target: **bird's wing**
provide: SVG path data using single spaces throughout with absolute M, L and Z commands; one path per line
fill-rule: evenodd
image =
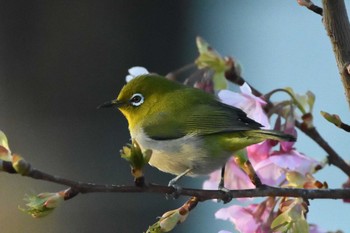
M 145 133 L 151 138 L 157 140 L 167 140 L 179 138 L 189 134 L 200 136 L 225 132 L 233 132 L 250 130 L 254 129 L 258 129 L 263 126 L 255 121 L 247 117 L 246 113 L 240 109 L 218 102 L 213 103 L 215 104 L 199 104 L 192 108 L 184 111 L 179 111 L 176 113 L 167 113 L 161 112 L 152 117 L 153 121 L 152 122 L 148 122 L 144 128 Z
M 159 112 L 150 117 L 149 118 L 145 120 L 145 124 L 143 128 L 144 131 L 149 138 L 156 140 L 168 140 L 180 138 L 186 135 L 187 133 L 184 122 L 183 122 L 173 114 L 171 113 Z
M 189 131 L 193 131 L 200 135 L 205 135 L 226 132 L 233 132 L 250 130 L 255 129 L 259 129 L 263 126 L 259 123 L 248 117 L 245 112 L 238 108 L 227 105 L 220 102 L 209 105 L 198 105 L 191 115 L 186 121 L 186 127 Z

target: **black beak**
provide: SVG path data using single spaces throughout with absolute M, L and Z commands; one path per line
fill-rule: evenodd
M 122 105 L 123 103 L 117 100 L 111 100 L 113 101 L 108 101 L 98 106 L 97 109 L 105 108 L 114 107 L 118 107 Z

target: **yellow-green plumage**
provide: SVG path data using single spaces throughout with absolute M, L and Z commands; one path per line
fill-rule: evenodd
M 133 79 L 123 87 L 117 98 L 107 105 L 116 105 L 128 120 L 131 137 L 135 139 L 143 149 L 151 149 L 153 153 L 149 163 L 162 171 L 178 175 L 190 169 L 189 175 L 196 175 L 207 174 L 224 165 L 226 161 L 234 152 L 252 144 L 258 143 L 266 139 L 285 140 L 296 140 L 292 136 L 276 131 L 259 129 L 262 125 L 247 117 L 243 110 L 220 103 L 215 96 L 200 90 L 177 83 L 156 75 L 143 75 Z

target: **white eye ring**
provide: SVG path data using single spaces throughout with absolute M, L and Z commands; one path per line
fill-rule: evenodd
M 134 106 L 139 106 L 144 102 L 144 98 L 142 94 L 136 93 L 134 94 L 133 94 L 129 101 L 130 101 L 130 103 Z

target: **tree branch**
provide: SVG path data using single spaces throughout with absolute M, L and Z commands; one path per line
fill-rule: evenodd
M 218 190 L 207 190 L 184 188 L 177 190 L 172 187 L 154 184 L 150 184 L 146 186 L 142 187 L 118 185 L 103 185 L 87 183 L 80 183 L 73 189 L 80 193 L 110 192 L 123 193 L 155 193 L 168 194 L 170 195 L 175 193 L 181 196 L 192 196 L 197 197 L 199 201 L 204 201 L 212 199 L 227 200 L 228 195 L 232 198 L 257 197 L 268 197 L 266 196 L 276 197 L 280 196 L 287 197 L 299 197 L 307 199 L 350 199 L 350 189 L 305 189 L 283 188 L 279 188 L 267 186 L 254 189 L 232 190 L 228 193 Z
M 307 8 L 315 13 L 321 15 L 321 17 L 323 13 L 323 9 L 314 4 L 311 0 L 297 0 L 297 1 L 299 5 L 307 7 Z
M 331 123 L 332 123 L 339 128 L 342 129 L 347 132 L 350 132 L 350 125 L 346 124 L 347 123 L 342 122 L 341 118 L 336 114 L 330 114 L 326 112 L 322 111 L 321 110 L 321 114 L 325 119 Z
M 350 125 L 346 124 L 342 122 L 339 127 L 340 128 L 347 132 L 350 132 Z
M 343 0 L 323 0 L 323 20 L 325 28 L 330 39 L 332 44 L 338 68 L 343 84 L 348 104 L 350 105 L 350 76 L 349 72 L 347 68 L 350 63 L 350 26 L 348 16 L 346 11 L 345 4 Z
M 317 143 L 323 150 L 327 152 L 328 156 L 328 160 L 329 164 L 332 164 L 339 168 L 346 174 L 350 177 L 350 165 L 345 162 L 341 157 L 324 139 L 319 133 L 315 127 L 303 127 L 302 123 L 296 120 L 295 125 L 304 133 Z M 238 75 L 235 69 L 235 66 L 232 66 L 230 70 L 226 71 L 225 76 L 229 80 L 234 83 L 241 86 L 245 82 L 244 78 Z M 257 96 L 263 96 L 263 94 L 259 91 L 250 85 L 253 94 Z M 269 100 L 266 100 L 267 104 L 265 110 L 267 111 L 273 107 L 273 103 Z
M 304 127 L 301 127 L 301 123 L 297 121 L 296 122 L 296 126 L 303 132 L 318 144 L 323 150 L 327 152 L 328 156 L 327 155 L 328 163 L 333 165 L 337 167 L 350 177 L 350 168 L 349 164 L 347 164 L 343 158 L 339 156 L 337 152 L 329 145 L 319 133 L 317 129 L 314 127 L 305 129 Z
M 184 188 L 176 189 L 173 187 L 165 186 L 151 183 L 142 187 L 120 185 L 87 183 L 71 180 L 43 172 L 35 168 L 29 168 L 29 170 L 21 175 L 40 180 L 43 180 L 58 184 L 64 185 L 70 187 L 70 191 L 66 193 L 65 200 L 68 200 L 74 197 L 78 194 L 95 193 L 157 193 L 170 195 L 174 194 L 182 196 L 192 196 L 197 197 L 199 201 L 204 201 L 212 199 L 217 199 L 225 201 L 229 198 L 258 197 L 265 197 L 269 196 L 274 197 L 280 196 L 287 197 L 300 197 L 306 199 L 350 199 L 350 189 L 305 189 L 283 188 L 279 188 L 268 186 L 262 186 L 255 189 L 235 190 L 231 190 L 227 193 L 220 190 L 207 190 Z M 13 174 L 14 169 L 10 168 L 10 162 L 4 162 L 10 171 L 2 170 Z M 28 167 L 30 167 L 30 164 L 26 162 Z

